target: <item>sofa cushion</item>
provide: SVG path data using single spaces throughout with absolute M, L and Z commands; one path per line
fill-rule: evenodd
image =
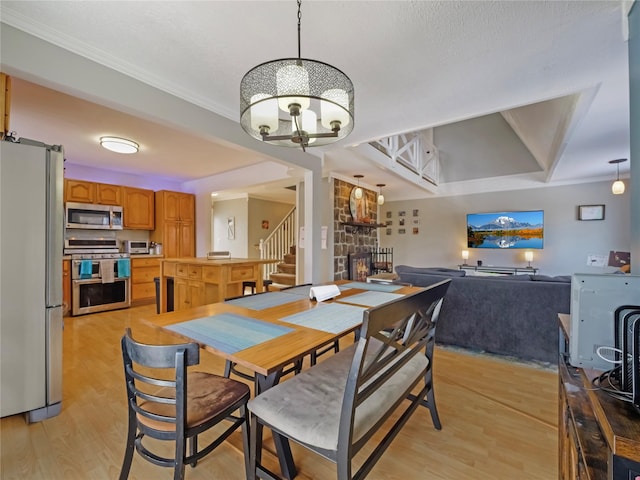
M 464 270 L 452 269 L 444 267 L 413 267 L 405 265 L 399 265 L 395 267 L 396 273 L 400 275 L 403 273 L 428 274 L 435 275 L 444 275 L 452 277 L 461 277 L 466 275 L 466 272 Z
M 534 281 L 558 282 L 567 283 L 571 283 L 571 276 L 568 275 L 551 277 L 552 276 L 540 275 L 531 275 L 531 280 Z

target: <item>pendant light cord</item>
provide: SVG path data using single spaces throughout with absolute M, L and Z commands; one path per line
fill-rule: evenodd
M 298 60 L 301 60 L 301 0 L 297 0 L 298 10 Z

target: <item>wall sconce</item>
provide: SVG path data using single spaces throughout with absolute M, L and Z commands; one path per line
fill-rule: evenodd
M 461 254 L 463 261 L 463 265 L 467 265 L 467 261 L 469 257 L 469 251 L 467 250 L 462 250 Z
M 363 195 L 363 191 L 361 187 L 359 186 L 359 182 L 360 178 L 363 178 L 363 175 L 358 174 L 353 177 L 357 179 L 357 185 L 355 191 L 355 198 L 357 199 L 361 199 Z
M 386 185 L 384 184 L 378 184 L 375 186 L 379 187 L 380 190 L 377 199 L 377 204 L 381 206 L 384 204 L 385 200 L 385 198 L 383 194 L 381 189 Z
M 619 175 L 619 164 L 627 161 L 627 159 L 616 159 L 608 161 L 611 164 L 615 164 L 617 168 L 617 177 L 616 181 L 612 185 L 612 193 L 617 195 L 625 193 L 625 186 L 624 182 L 620 180 Z
M 532 268 L 531 263 L 533 260 L 533 252 L 531 251 L 526 251 L 524 255 L 525 256 L 525 260 L 529 263 L 528 264 L 527 268 Z

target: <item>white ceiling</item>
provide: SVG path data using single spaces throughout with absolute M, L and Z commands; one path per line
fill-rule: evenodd
M 302 56 L 327 62 L 343 70 L 353 81 L 356 94 L 355 129 L 347 139 L 313 154 L 326 154 L 324 170 L 346 177 L 362 173 L 366 184 L 384 183 L 388 200 L 509 189 L 609 179 L 616 174 L 608 160 L 629 157 L 628 51 L 624 36 L 628 1 L 305 1 L 302 5 Z M 261 62 L 296 55 L 297 15 L 295 1 L 40 2 L 3 0 L 0 4 L 1 21 L 7 24 L 237 122 L 239 115 L 239 83 L 245 72 Z M 273 159 L 229 140 L 220 142 L 192 132 L 176 131 L 169 111 L 165 119 L 153 123 L 107 107 L 100 98 L 79 98 L 63 85 L 48 84 L 46 77 L 21 80 L 19 71 L 3 61 L 1 69 L 14 77 L 11 128 L 21 136 L 64 145 L 68 163 L 183 181 L 208 177 Z M 498 111 L 537 162 L 536 171 L 517 167 L 525 161 L 510 161 L 478 167 L 476 158 L 441 157 L 444 171 L 468 172 L 475 161 L 472 179 L 450 174 L 430 193 L 379 166 L 361 144 L 395 134 L 434 128 L 434 144 L 438 146 L 438 127 L 486 116 L 495 122 Z M 134 156 L 113 155 L 97 147 L 97 137 L 108 134 L 120 135 L 140 142 L 141 152 Z M 1 61 L 8 49 L 22 47 L 3 40 Z M 245 177 L 246 185 L 264 184 L 264 179 Z M 630 168 L 628 161 L 620 167 L 624 177 Z M 487 154 L 478 156 L 484 162 L 492 161 Z M 460 143 L 467 138 L 460 130 Z

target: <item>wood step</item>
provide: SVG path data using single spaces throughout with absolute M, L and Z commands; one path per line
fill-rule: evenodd
M 283 263 L 279 263 L 277 266 L 277 273 L 281 273 L 294 274 L 296 273 L 296 266 L 295 264 Z
M 285 254 L 283 259 L 284 263 L 296 265 L 296 255 L 294 254 Z
M 296 285 L 296 279 L 295 274 L 283 273 L 270 273 L 270 279 L 275 283 L 283 285 L 292 285 L 290 286 Z

